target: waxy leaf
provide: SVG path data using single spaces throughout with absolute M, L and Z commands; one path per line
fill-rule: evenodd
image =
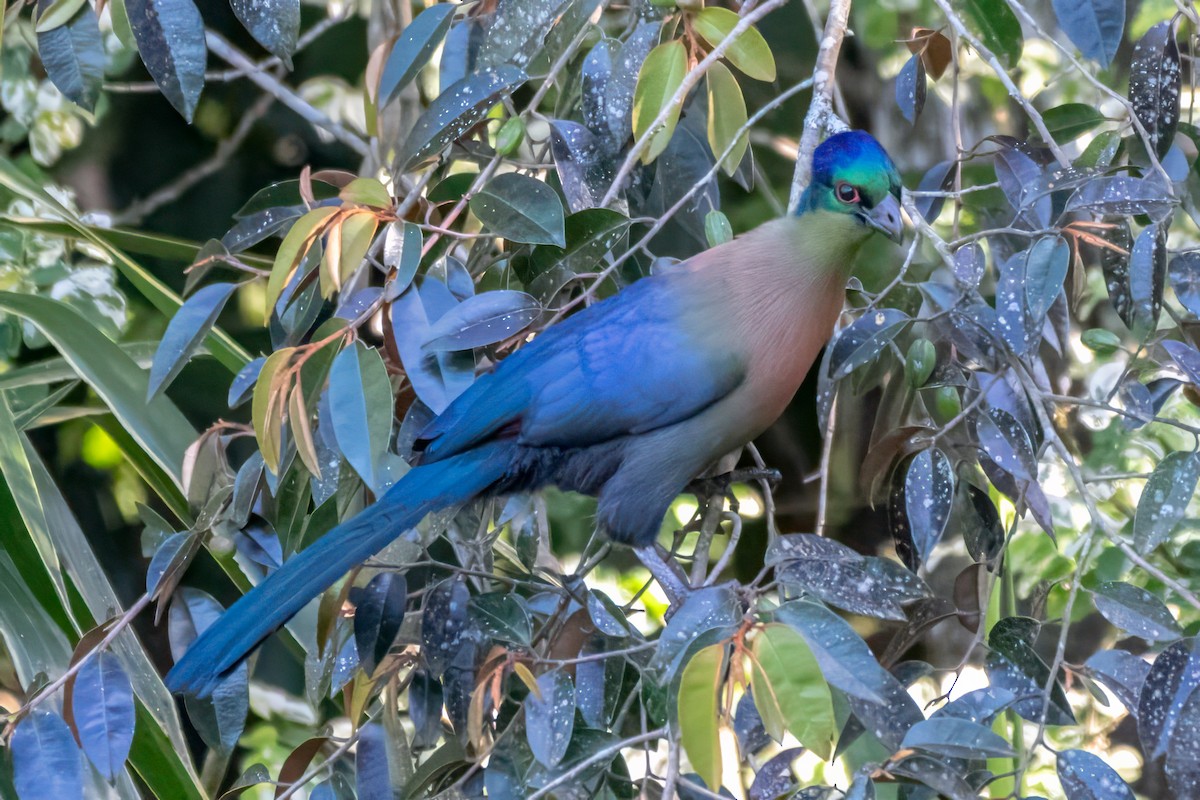
M 1090 657 L 1086 663 L 1086 670 L 1089 675 L 1110 690 L 1125 707 L 1136 717 L 1138 710 L 1140 693 L 1146 677 L 1152 668 L 1144 659 L 1125 650 L 1101 650 Z
M 218 283 L 203 287 L 185 302 L 171 318 L 157 350 L 151 367 L 146 401 L 151 401 L 171 383 L 207 336 L 228 299 L 237 288 L 237 284 Z
M 527 79 L 523 71 L 510 65 L 504 65 L 492 70 L 484 70 L 470 75 L 447 87 L 420 116 L 399 148 L 395 161 L 406 173 L 437 154 L 481 120 L 500 98 L 510 93 Z
M 603 149 L 601 140 L 583 125 L 565 120 L 553 120 L 550 125 L 551 137 L 551 151 L 569 211 L 576 213 L 596 207 L 611 184 L 617 169 L 611 158 Z
M 691 764 L 710 789 L 715 790 L 720 787 L 723 768 L 720 743 L 718 711 L 721 705 L 726 646 L 722 644 L 716 644 L 701 649 L 688 661 L 681 675 L 677 704 L 677 709 L 680 740 Z
M 207 52 L 203 19 L 192 0 L 124 0 L 124 5 L 140 56 L 149 73 L 169 101 L 186 120 L 190 123 L 204 83 Z
M 1162 159 L 1173 144 L 1180 113 L 1181 70 L 1179 49 L 1175 39 L 1174 21 L 1164 21 L 1153 25 L 1135 46 L 1130 66 L 1129 99 L 1135 115 L 1148 134 L 1149 144 Z
M 100 652 L 87 661 L 77 674 L 72 689 L 72 712 L 81 745 L 89 760 L 107 781 L 112 782 L 121 769 L 129 753 L 134 736 L 135 710 L 132 686 L 121 666 L 118 656 L 108 652 Z
M 840 380 L 861 366 L 873 362 L 910 319 L 903 311 L 891 308 L 869 310 L 839 333 L 833 344 L 829 360 L 829 371 L 833 380 Z
M 1200 691 L 1193 691 L 1180 708 L 1179 719 L 1171 736 L 1167 747 L 1164 767 L 1170 787 L 1177 798 L 1200 796 Z
M 1147 554 L 1169 539 L 1175 527 L 1183 518 L 1200 479 L 1200 457 L 1190 452 L 1173 452 L 1166 455 L 1158 464 L 1144 486 L 1135 514 L 1133 528 L 1134 543 L 1140 553 Z
M 384 266 L 390 270 L 395 270 L 395 275 L 387 285 L 388 299 L 394 299 L 404 292 L 412 282 L 420 264 L 423 239 L 420 228 L 413 223 L 397 221 L 389 224 L 385 235 L 382 258 Z
M 990 649 L 985 661 L 985 668 L 992 687 L 1009 691 L 1019 699 L 1012 707 L 1024 719 L 1037 722 L 1041 718 L 1044 705 L 1046 709 L 1046 723 L 1052 725 L 1067 725 L 1075 723 L 1074 716 L 1061 684 L 1061 675 L 1055 675 L 1049 704 L 1045 703 L 1045 689 L 1050 676 L 1049 668 L 1033 648 L 1041 624 L 1029 617 L 1006 617 L 997 622 L 989 632 L 988 641 Z
M 369 488 L 377 489 L 383 475 L 381 468 L 390 440 L 393 423 L 393 399 L 391 385 L 386 368 L 377 350 L 356 343 L 338 353 L 330 370 L 329 390 L 331 414 L 336 442 L 346 459 Z
M 390 800 L 395 797 L 392 785 L 389 764 L 389 747 L 384 726 L 376 722 L 370 722 L 363 726 L 360 732 L 355 754 L 355 797 L 359 800 Z
M 649 668 L 665 674 L 664 683 L 668 682 L 674 675 L 688 647 L 702 635 L 711 631 L 718 631 L 721 636 L 732 634 L 742 617 L 741 605 L 735 593 L 728 586 L 708 587 L 690 593 L 676 613 L 669 619 L 660 639 Z
M 1156 171 L 1146 177 L 1138 178 L 1123 175 L 1093 178 L 1075 191 L 1067 201 L 1064 210 L 1068 212 L 1087 211 L 1102 215 L 1117 215 L 1126 216 L 1145 214 L 1157 221 L 1169 215 L 1177 202 Z
M 422 654 L 431 675 L 436 678 L 443 675 L 461 649 L 467 633 L 470 593 L 463 580 L 448 580 L 437 585 L 427 594 L 422 617 L 421 632 Z
M 527 741 L 534 756 L 541 764 L 553 768 L 562 760 L 571 741 L 574 724 L 575 706 L 575 688 L 570 676 L 563 669 L 556 669 L 538 676 L 537 684 L 538 691 L 529 693 L 525 701 Z
M 947 717 L 917 722 L 904 736 L 900 747 L 920 749 L 948 758 L 978 758 L 982 756 L 1004 757 L 1013 755 L 1012 747 L 1002 738 L 984 725 L 964 719 Z
M 456 6 L 452 4 L 437 4 L 421 11 L 403 31 L 393 46 L 382 71 L 377 97 L 380 108 L 389 104 L 429 61 L 449 29 Z
M 1027 432 L 1023 426 L 1008 412 L 998 408 L 991 408 L 984 414 L 977 415 L 974 419 L 976 435 L 988 458 L 1001 468 L 1019 480 L 1035 481 L 1037 477 L 1037 464 L 1036 457 Z
M 792 765 L 803 752 L 803 748 L 791 748 L 781 752 L 774 756 L 757 770 L 748 794 L 748 800 L 772 800 L 786 796 L 799 785 L 793 772 Z
M 47 20 L 45 16 L 40 17 L 37 32 L 38 55 L 51 81 L 65 97 L 89 111 L 93 111 L 103 83 L 106 58 L 98 19 L 90 4 L 84 0 L 72 15 L 53 27 L 42 28 Z M 51 4 L 48 0 L 39 0 L 39 13 L 43 14 Z
M 532 637 L 532 620 L 527 601 L 519 595 L 508 593 L 491 593 L 471 598 L 471 616 L 480 626 L 486 636 L 521 645 L 528 646 Z
M 926 561 L 943 534 L 950 516 L 953 502 L 955 485 L 953 471 L 949 460 L 939 449 L 933 448 L 922 451 L 915 456 L 909 466 L 905 483 L 905 504 L 911 536 L 922 561 Z
M 1129 288 L 1130 298 L 1129 327 L 1136 335 L 1145 336 L 1155 330 L 1160 314 L 1166 275 L 1166 265 L 1167 233 L 1166 228 L 1159 225 L 1149 225 L 1138 235 L 1129 258 Z
M 1097 108 L 1084 103 L 1068 103 L 1048 109 L 1042 113 L 1043 120 L 1052 137 L 1056 140 L 1064 143 L 1075 139 L 1103 123 L 1106 119 Z M 1075 5 L 1086 7 L 1089 3 L 1085 0 Z M 1064 0 L 1056 0 L 1056 6 L 1060 5 Z
M 1150 759 L 1157 759 L 1167 752 L 1177 724 L 1195 725 L 1196 719 L 1183 720 L 1188 699 L 1200 689 L 1200 660 L 1195 639 L 1186 639 L 1174 643 L 1161 652 L 1151 666 L 1142 686 L 1137 710 L 1138 732 L 1143 750 Z
M 1053 0 L 1053 7 L 1061 28 L 1085 56 L 1100 63 L 1101 68 L 1108 68 L 1122 40 L 1125 24 L 1125 0 Z
M 555 23 L 555 18 L 566 4 L 563 0 L 498 0 L 477 55 L 476 66 L 486 68 L 507 64 L 524 68 L 538 55 L 548 38 L 548 32 Z
M 917 188 L 917 192 L 949 192 L 953 186 L 956 167 L 955 161 L 946 160 L 937 163 L 922 176 Z M 916 207 L 928 223 L 934 223 L 940 214 L 946 200 L 946 196 L 927 196 L 918 194 L 915 198 Z M 955 254 L 955 261 L 967 251 L 982 251 L 977 244 L 972 243 L 961 248 Z
M 1200 351 L 1185 343 L 1173 340 L 1162 341 L 1162 346 L 1168 353 L 1177 366 L 1181 369 L 1186 377 L 1192 384 L 1200 386 Z
M 1094 590 L 1094 601 L 1098 611 L 1110 622 L 1121 630 L 1150 641 L 1170 641 L 1181 637 L 1182 633 L 1176 620 L 1162 601 L 1149 591 L 1123 582 L 1103 582 Z
M 737 705 L 733 724 L 735 734 L 737 738 L 740 752 L 744 754 L 756 753 L 768 745 L 772 741 L 765 729 L 760 715 L 754 702 L 752 689 L 747 688 Z
M 490 231 L 511 241 L 534 244 L 549 244 L 566 247 L 563 206 L 556 192 L 542 181 L 516 173 L 505 173 L 489 181 L 470 202 L 470 209 Z
M 749 142 L 749 132 L 741 130 L 747 120 L 745 101 L 740 87 L 728 69 L 719 61 L 711 66 L 706 74 L 706 82 L 708 105 L 708 141 L 715 158 L 720 158 L 722 170 L 728 175 L 734 175 L 745 153 Z M 730 153 L 722 158 L 727 149 Z
M 1171 285 L 1180 303 L 1194 316 L 1200 316 L 1200 252 L 1192 251 L 1179 254 L 1171 260 L 1169 270 Z
M 1009 70 L 1016 67 L 1020 60 L 1023 44 L 1023 37 L 1020 22 L 1004 0 L 966 0 L 965 5 L 968 20 L 976 31 L 984 45 L 997 56 L 1002 66 Z
M 296 48 L 300 25 L 300 0 L 229 0 L 236 17 L 257 42 L 291 69 L 291 57 Z
M 830 758 L 837 730 L 830 691 L 814 655 L 802 637 L 787 626 L 780 623 L 769 623 L 754 640 L 752 647 L 752 684 L 755 702 L 768 733 L 777 741 L 781 741 L 786 730 L 805 746 L 824 759 Z
M 895 96 L 896 102 L 903 116 L 910 124 L 914 124 L 921 112 L 926 101 L 927 83 L 925 69 L 923 61 L 918 55 L 914 55 L 906 63 L 897 77 L 895 87 Z
M 407 595 L 407 583 L 403 574 L 388 571 L 377 574 L 362 591 L 357 600 L 354 618 L 354 636 L 361 666 L 368 676 L 373 675 L 395 641 L 404 618 Z
M 652 135 L 641 157 L 642 162 L 648 164 L 665 150 L 674 133 L 682 105 L 682 97 L 676 102 L 675 97 L 687 72 L 687 54 L 682 41 L 672 40 L 656 46 L 646 58 L 640 70 L 634 95 L 633 111 L 633 136 L 639 141 L 651 130 L 651 126 L 664 109 L 670 109 L 661 127 L 652 131 Z
M 747 75 L 758 80 L 770 82 L 775 80 L 776 70 L 774 59 L 768 44 L 759 31 L 751 25 L 725 51 L 725 58 L 736 67 Z M 707 6 L 700 11 L 691 19 L 697 33 L 714 48 L 727 37 L 739 21 L 738 15 L 732 11 L 716 6 Z
M 1103 760 L 1095 754 L 1080 749 L 1073 749 L 1060 752 L 1057 759 L 1057 772 L 1067 800 L 1135 800 L 1132 790 L 1119 775 Z
M 516 290 L 494 290 L 471 297 L 453 308 L 430 326 L 424 347 L 428 350 L 463 350 L 503 341 L 535 321 L 542 313 L 541 305 L 530 295 Z
M 1030 247 L 1024 260 L 1024 306 L 1032 324 L 1040 329 L 1054 303 L 1062 292 L 1070 261 L 1070 246 L 1060 237 L 1042 237 Z
M 83 800 L 83 778 L 79 751 L 69 728 L 59 715 L 44 708 L 35 708 L 16 728 L 9 746 L 13 762 L 13 782 L 20 800 L 36 800 L 40 798 L 54 798 L 58 800 Z
M 885 703 L 886 687 L 893 679 L 879 663 L 866 643 L 840 615 L 817 603 L 798 600 L 784 603 L 775 611 L 776 619 L 792 627 L 802 636 L 814 655 L 826 680 L 833 686 L 849 695 L 880 704 Z
M 184 698 L 190 720 L 209 747 L 224 753 L 232 752 L 242 733 L 249 708 L 248 664 L 244 661 L 230 673 L 221 679 L 209 698 L 203 699 L 190 695 Z M 182 586 L 177 592 L 170 608 L 168 631 L 173 655 L 178 659 L 198 636 L 221 616 L 223 609 L 212 597 L 201 591 Z

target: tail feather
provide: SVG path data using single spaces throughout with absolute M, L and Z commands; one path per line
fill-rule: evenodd
M 414 526 L 427 514 L 472 499 L 501 478 L 511 462 L 513 445 L 495 441 L 449 459 L 418 467 L 409 472 L 372 506 L 335 528 L 309 547 L 286 561 L 282 567 L 237 601 L 197 639 L 165 678 L 170 691 L 205 696 L 269 635 L 354 566 L 371 557 L 402 532 Z

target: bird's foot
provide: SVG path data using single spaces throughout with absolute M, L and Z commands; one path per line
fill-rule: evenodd
M 782 479 L 781 473 L 775 469 L 754 467 L 734 470 L 717 475 L 695 479 L 688 484 L 686 491 L 700 497 L 706 497 L 725 496 L 735 503 L 732 492 L 733 484 L 765 480 L 774 488 Z

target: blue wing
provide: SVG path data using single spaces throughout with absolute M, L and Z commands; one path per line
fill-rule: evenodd
M 439 460 L 499 435 L 513 435 L 519 443 L 532 446 L 582 447 L 663 427 L 695 415 L 736 388 L 744 378 L 744 366 L 731 351 L 716 352 L 698 340 L 681 321 L 679 293 L 672 292 L 672 281 L 665 276 L 643 280 L 540 334 L 534 341 L 499 364 L 493 372 L 480 378 L 422 433 L 427 460 Z

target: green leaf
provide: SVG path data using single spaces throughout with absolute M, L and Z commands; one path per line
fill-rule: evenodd
M 1052 137 L 1061 142 L 1071 141 L 1106 121 L 1104 115 L 1093 106 L 1082 103 L 1068 103 L 1049 109 L 1042 113 L 1043 119 Z
M 273 474 L 278 474 L 280 465 L 280 434 L 283 410 L 283 393 L 288 388 L 286 385 L 276 386 L 275 374 L 290 361 L 294 348 L 285 348 L 276 351 L 269 356 L 260 371 L 255 384 L 252 401 L 252 423 L 262 456 L 267 467 Z
M 1166 541 L 1185 514 L 1200 477 L 1200 457 L 1191 452 L 1173 452 L 1166 455 L 1158 464 L 1144 486 L 1135 514 L 1133 528 L 1134 541 L 1139 552 L 1147 554 Z
M 742 129 L 748 118 L 744 99 L 740 86 L 726 67 L 719 62 L 712 65 L 706 75 L 708 103 L 707 128 L 708 141 L 715 158 L 721 158 L 728 148 L 729 154 L 721 160 L 721 168 L 728 175 L 733 175 L 741 162 L 749 142 L 748 131 Z
M 184 453 L 195 437 L 194 429 L 170 399 L 160 396 L 147 403 L 148 377 L 124 352 L 75 311 L 60 303 L 37 296 L 0 293 L 0 309 L 25 318 L 38 327 L 74 368 L 80 377 L 92 387 L 136 440 L 175 481 L 179 482 Z
M 432 6 L 421 11 L 404 30 L 390 52 L 381 75 L 378 94 L 380 108 L 391 102 L 428 62 L 450 27 L 456 5 L 447 3 Z
M 55 9 L 67 7 L 61 3 L 55 3 L 48 13 L 39 19 L 37 37 L 39 57 L 50 79 L 64 96 L 87 110 L 93 110 L 102 86 L 106 59 L 97 16 L 88 3 L 83 0 L 81 8 L 76 4 L 75 13 L 54 24 L 48 24 Z
M 776 66 L 770 47 L 760 32 L 755 27 L 749 27 L 725 50 L 725 58 L 749 77 L 768 82 L 774 81 L 776 77 Z M 693 23 L 696 32 L 714 48 L 727 37 L 740 20 L 735 12 L 716 6 L 711 6 L 703 9 L 694 16 Z
M 67 24 L 83 6 L 87 5 L 87 0 L 40 0 L 38 4 L 35 27 L 35 32 L 40 34 Z
M 0 635 L 4 640 L 22 689 L 31 687 L 38 674 L 53 675 L 61 673 L 70 659 L 71 650 L 65 636 L 25 583 L 25 577 L 5 550 L 0 549 Z
M 1019 63 L 1023 46 L 1023 37 L 1020 24 L 1014 13 L 1004 0 L 964 0 L 968 18 L 984 45 L 996 55 L 1002 65 L 1007 69 L 1012 69 Z
M 169 385 L 192 356 L 216 321 L 226 302 L 236 289 L 238 284 L 218 283 L 203 287 L 188 300 L 171 319 L 155 356 L 150 371 L 148 390 L 148 400 L 152 400 Z
M 230 4 L 237 18 L 258 43 L 271 53 L 281 59 L 288 70 L 292 68 L 291 57 L 296 48 L 300 24 L 300 0 L 230 0 Z
M 124 0 L 125 8 L 137 45 L 139 54 L 147 70 L 164 95 L 180 114 L 190 123 L 204 85 L 207 51 L 204 22 L 193 0 Z
M 111 257 L 114 265 L 155 308 L 169 317 L 182 305 L 182 299 L 149 271 L 131 259 L 121 248 L 128 246 L 131 250 L 139 251 L 132 243 L 137 242 L 147 249 L 139 250 L 150 255 L 160 255 L 147 248 L 163 246 L 182 247 L 185 241 L 156 235 L 150 236 L 120 230 L 103 231 L 85 223 L 74 210 L 64 205 L 46 191 L 44 187 L 23 173 L 11 160 L 0 158 L 0 185 L 28 200 L 51 209 L 53 213 L 78 233 L 78 237 L 96 246 Z M 206 343 L 214 357 L 234 374 L 250 361 L 250 355 L 224 331 L 215 330 Z M 199 247 L 191 243 L 185 243 L 189 249 L 185 258 L 190 261 Z M 256 263 L 259 259 L 242 255 L 248 263 Z
M 334 207 L 322 206 L 311 210 L 297 220 L 284 238 L 277 252 L 267 285 L 265 313 L 269 316 L 296 268 L 301 263 L 310 247 L 314 246 L 329 220 L 339 209 Z
M 725 656 L 725 645 L 717 644 L 703 648 L 694 655 L 682 672 L 678 697 L 679 731 L 682 745 L 693 767 L 711 791 L 719 790 L 723 768 L 720 744 L 718 710 L 720 703 Z
M 482 119 L 496 102 L 514 90 L 528 78 L 523 71 L 509 64 L 494 69 L 484 70 L 468 76 L 446 88 L 430 105 L 416 122 L 400 147 L 395 160 L 401 171 L 409 171 L 437 154 Z
M 504 173 L 490 180 L 470 202 L 470 209 L 492 232 L 510 241 L 534 244 L 552 244 L 561 247 L 566 246 L 564 210 L 557 193 L 550 187 L 537 179 L 515 173 Z
M 768 731 L 777 741 L 782 739 L 785 730 L 790 732 L 805 746 L 826 760 L 830 757 L 838 728 L 834 715 L 831 693 L 811 650 L 801 636 L 783 623 L 770 623 L 755 638 L 752 650 L 753 675 L 752 680 L 754 701 Z
M 372 178 L 355 178 L 339 191 L 339 197 L 345 202 L 383 209 L 392 207 L 392 199 L 384 186 L 379 180 Z
M 633 117 L 633 132 L 636 141 L 644 136 L 665 107 L 671 109 L 663 126 L 654 132 L 642 157 L 643 163 L 649 163 L 665 150 L 672 136 L 679 117 L 682 102 L 673 102 L 674 96 L 679 89 L 687 72 L 687 55 L 683 44 L 675 39 L 659 45 L 650 52 L 640 70 L 634 94 Z
M 331 414 L 335 439 L 344 456 L 369 488 L 380 489 L 382 458 L 387 449 L 393 425 L 393 398 L 390 380 L 379 352 L 359 342 L 338 354 L 331 367 L 329 385 Z
M 723 212 L 714 209 L 706 214 L 704 222 L 706 240 L 710 248 L 729 242 L 733 239 L 732 227 L 727 217 Z

